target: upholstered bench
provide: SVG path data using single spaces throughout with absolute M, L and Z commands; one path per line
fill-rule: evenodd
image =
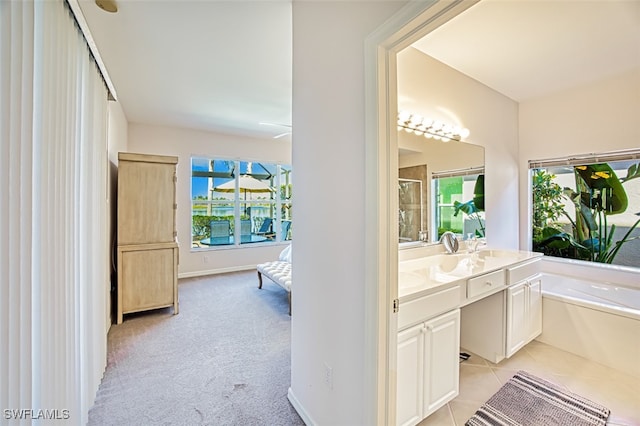
M 291 315 L 291 258 L 290 245 L 282 251 L 279 257 L 279 260 L 260 264 L 256 266 L 259 281 L 258 288 L 262 289 L 262 274 L 287 291 L 289 307 L 289 315 Z

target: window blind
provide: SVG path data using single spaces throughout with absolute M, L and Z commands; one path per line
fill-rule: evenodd
M 571 157 L 564 157 L 536 160 L 529 160 L 528 164 L 530 169 L 542 168 L 560 166 L 573 166 L 578 165 L 599 163 L 619 161 L 640 159 L 640 149 L 631 149 L 597 154 L 593 153 L 573 156 Z
M 432 179 L 446 178 L 451 177 L 457 177 L 473 175 L 484 174 L 486 168 L 482 167 L 473 167 L 471 168 L 459 169 L 453 170 L 434 172 L 432 174 Z
M 3 189 L 0 193 L 0 349 L 0 403 L 4 424 L 22 424 L 18 417 L 46 409 L 72 424 L 85 424 L 106 364 L 106 302 L 109 276 L 108 256 L 106 176 L 107 168 L 107 91 L 85 42 L 64 0 L 49 1 L 0 1 L 0 184 Z

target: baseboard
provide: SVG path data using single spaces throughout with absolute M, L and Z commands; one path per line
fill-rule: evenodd
M 256 265 L 247 265 L 243 266 L 213 269 L 190 272 L 180 273 L 178 275 L 178 279 L 205 276 L 225 273 L 251 270 L 255 270 Z
M 314 426 L 317 424 L 306 411 L 302 405 L 299 401 L 295 396 L 291 388 L 288 388 L 288 399 L 296 411 L 300 416 L 304 422 L 308 426 Z

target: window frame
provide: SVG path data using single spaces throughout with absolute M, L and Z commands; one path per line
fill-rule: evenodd
M 191 251 L 221 250 L 252 247 L 286 243 L 292 241 L 292 233 L 290 227 L 286 235 L 282 236 L 282 222 L 289 220 L 292 224 L 292 216 L 283 217 L 282 211 L 285 207 L 290 209 L 292 205 L 292 184 L 290 179 L 283 179 L 283 174 L 292 174 L 292 166 L 279 162 L 271 162 L 256 160 L 232 159 L 221 157 L 213 157 L 202 155 L 191 155 L 190 159 L 191 175 L 190 183 L 191 211 L 191 222 L 192 226 L 191 239 Z M 211 206 L 227 206 L 232 207 L 231 214 L 232 218 L 231 222 L 232 228 L 230 235 L 235 237 L 242 228 L 242 223 L 247 207 L 262 205 L 268 205 L 273 207 L 272 228 L 275 238 L 257 242 L 243 242 L 241 238 L 233 238 L 233 244 L 205 245 L 197 243 L 201 240 L 194 240 L 194 217 L 199 215 L 195 214 L 197 204 Z M 239 187 L 239 180 L 242 175 L 253 175 L 257 173 L 246 172 L 246 164 L 255 164 L 275 166 L 274 179 L 275 197 L 264 199 L 246 199 Z M 209 179 L 226 178 L 235 183 L 235 190 L 229 193 L 229 199 L 210 199 L 202 200 L 194 198 L 194 178 L 205 178 Z M 233 164 L 228 176 L 214 176 L 223 172 L 194 170 L 194 162 L 200 160 L 208 163 L 220 161 Z M 253 220 L 250 215 L 251 225 L 251 235 L 255 232 Z M 285 184 L 290 186 L 285 189 L 285 197 L 281 195 L 282 188 Z M 208 186 L 208 191 L 212 190 L 211 182 Z M 244 165 L 245 173 L 241 172 Z M 291 235 L 291 238 L 287 239 L 287 235 Z
M 464 186 L 464 178 L 470 176 L 474 176 L 474 183 L 480 175 L 485 175 L 485 167 L 474 167 L 472 168 L 459 169 L 434 172 L 431 175 L 430 183 L 431 193 L 430 200 L 431 207 L 429 208 L 430 216 L 429 223 L 430 233 L 433 241 L 439 241 L 439 227 L 441 215 L 439 207 L 444 204 L 440 204 L 438 200 L 439 194 L 439 185 L 440 179 L 449 178 L 463 178 L 463 188 Z M 486 213 L 483 209 L 479 215 L 484 227 L 486 227 Z M 463 216 L 462 221 L 462 229 L 461 238 L 466 239 L 467 237 L 464 227 L 465 218 Z M 473 189 L 470 197 L 473 199 Z M 453 202 L 450 206 L 453 207 Z
M 534 175 L 537 170 L 543 169 L 551 175 L 556 175 L 554 168 L 565 167 L 586 166 L 606 163 L 616 174 L 619 180 L 627 175 L 620 175 L 619 171 L 628 167 L 616 167 L 616 163 L 627 162 L 631 164 L 640 164 L 640 149 L 628 149 L 630 150 L 613 151 L 602 153 L 595 153 L 537 160 L 529 160 L 527 173 L 528 197 L 528 204 L 527 225 L 529 230 L 528 234 L 527 248 L 532 251 L 541 251 L 536 246 L 536 233 L 534 229 L 535 207 Z M 619 252 L 614 255 L 611 263 L 592 259 L 578 258 L 567 256 L 557 256 L 550 253 L 544 253 L 555 261 L 579 262 L 603 267 L 630 268 L 635 270 L 640 269 L 640 262 L 634 266 L 627 263 L 616 263 L 615 258 Z M 608 220 L 599 226 L 597 230 L 589 234 L 589 241 L 593 241 L 594 236 L 601 237 L 602 226 L 610 228 L 604 230 L 605 233 L 612 232 L 611 225 L 616 224 L 616 232 L 627 225 L 615 223 L 616 215 L 608 215 Z M 572 225 L 568 219 L 555 222 L 545 222 L 551 225 L 564 226 L 570 238 L 574 238 Z M 565 206 L 567 200 L 563 200 L 563 208 L 575 221 L 575 206 Z M 613 244 L 624 234 L 620 233 L 611 234 Z M 628 225 L 632 232 L 638 233 L 640 226 L 636 222 L 637 226 Z M 632 198 L 627 187 L 621 182 L 628 199 Z M 564 176 L 559 179 L 555 178 L 553 183 L 560 184 L 564 180 Z M 640 180 L 633 183 L 632 188 L 640 186 Z M 610 246 L 606 244 L 604 254 L 609 250 Z M 624 213 L 631 213 L 628 206 Z M 621 251 L 625 253 L 623 244 Z M 574 192 L 577 188 L 572 188 Z

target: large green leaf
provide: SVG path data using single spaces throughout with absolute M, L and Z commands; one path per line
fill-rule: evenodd
M 547 247 L 561 250 L 569 247 L 572 243 L 573 238 L 567 233 L 561 230 L 551 227 L 546 227 L 542 230 L 541 241 L 537 244 L 541 247 Z
M 468 215 L 471 215 L 478 212 L 478 210 L 475 205 L 473 200 L 471 200 L 464 203 L 457 201 L 454 202 L 454 217 L 458 217 L 457 216 L 460 211 Z
M 484 211 L 485 207 L 485 196 L 484 198 L 485 191 L 484 178 L 484 174 L 480 174 L 477 178 L 475 183 L 474 190 L 474 195 L 473 202 L 478 211 Z
M 575 170 L 583 180 L 592 193 L 588 195 L 590 202 L 586 203 L 590 208 L 594 208 L 608 215 L 618 214 L 624 212 L 628 205 L 628 199 L 622 184 L 612 168 L 606 163 L 575 166 Z M 596 191 L 592 191 L 595 190 L 599 193 L 598 198 L 593 198 Z M 582 193 L 583 197 L 587 194 Z

